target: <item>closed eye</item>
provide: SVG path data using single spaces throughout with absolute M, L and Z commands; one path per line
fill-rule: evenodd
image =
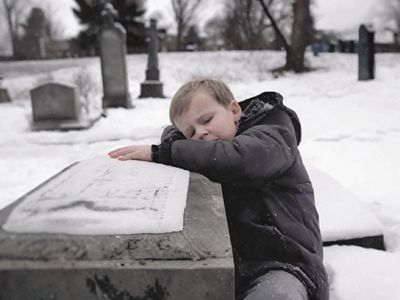
M 210 122 L 212 120 L 213 116 L 211 116 L 209 117 L 204 120 L 204 124 L 206 124 Z

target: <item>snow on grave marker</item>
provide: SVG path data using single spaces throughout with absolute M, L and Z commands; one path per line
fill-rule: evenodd
M 99 157 L 94 159 L 78 163 L 26 197 L 13 211 L 3 227 L 6 231 L 31 233 L 40 232 L 76 234 L 81 235 L 156 233 L 179 231 L 183 230 L 183 216 L 186 200 L 189 176 L 188 171 L 159 164 L 139 161 L 131 161 L 123 162 L 105 157 Z
M 357 245 L 369 248 L 384 249 L 383 238 L 383 226 L 366 207 L 363 206 L 361 202 L 334 179 L 327 174 L 315 168 L 309 168 L 309 173 L 315 192 L 316 204 L 319 214 L 320 225 L 322 237 L 325 246 L 336 244 L 347 245 Z
M 0 299 L 18 300 L 23 299 L 98 299 L 99 295 L 108 299 L 114 299 L 115 295 L 122 295 L 128 299 L 145 299 L 156 292 L 156 299 L 196 300 L 211 299 L 234 300 L 234 267 L 228 229 L 220 185 L 211 182 L 203 176 L 190 172 L 189 187 L 187 183 L 189 172 L 158 164 L 133 161 L 119 161 L 104 157 L 75 164 L 53 177 L 19 200 L 0 211 Z M 124 234 L 139 230 L 144 232 L 155 231 L 160 233 Z M 173 214 L 172 227 L 164 222 Z M 184 208 L 183 230 L 181 215 Z M 123 234 L 114 234 L 122 228 Z M 4 230 L 16 229 L 17 233 Z M 169 201 L 164 197 L 169 193 Z M 81 234 L 87 232 L 95 235 Z M 158 185 L 161 177 L 162 185 Z

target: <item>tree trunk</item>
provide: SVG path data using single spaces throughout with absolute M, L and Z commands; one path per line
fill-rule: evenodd
M 182 51 L 183 49 L 182 45 L 183 33 L 183 27 L 184 27 L 181 21 L 178 21 L 177 26 L 177 33 L 176 46 L 176 50 L 178 51 Z
M 11 52 L 13 57 L 15 57 L 15 51 L 17 46 L 16 43 L 17 43 L 16 39 L 17 39 L 15 30 L 12 18 L 13 11 L 13 7 L 8 5 L 7 4 L 4 0 L 3 3 L 3 4 L 5 11 L 5 16 L 7 20 L 8 29 L 11 42 Z
M 310 12 L 310 0 L 296 0 L 293 5 L 294 18 L 292 27 L 291 42 L 290 46 L 287 52 L 285 69 L 289 70 L 293 70 L 295 72 L 303 72 L 307 69 L 304 64 L 304 60 L 305 50 L 310 38 L 312 27 L 312 18 Z

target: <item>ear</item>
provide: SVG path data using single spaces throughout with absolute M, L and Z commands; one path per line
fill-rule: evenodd
M 233 114 L 234 118 L 235 123 L 236 122 L 240 120 L 241 114 L 241 108 L 239 104 L 236 100 L 232 100 L 231 105 L 231 110 Z

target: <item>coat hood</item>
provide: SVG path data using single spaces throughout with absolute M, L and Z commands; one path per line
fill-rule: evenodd
M 292 123 L 295 133 L 298 146 L 301 140 L 301 125 L 299 119 L 297 115 L 294 111 L 287 107 L 283 103 L 283 99 L 282 95 L 276 92 L 268 91 L 262 93 L 258 95 L 239 102 L 242 110 L 242 116 L 240 121 L 240 125 L 244 125 L 253 120 L 278 110 L 282 111 L 288 115 Z

